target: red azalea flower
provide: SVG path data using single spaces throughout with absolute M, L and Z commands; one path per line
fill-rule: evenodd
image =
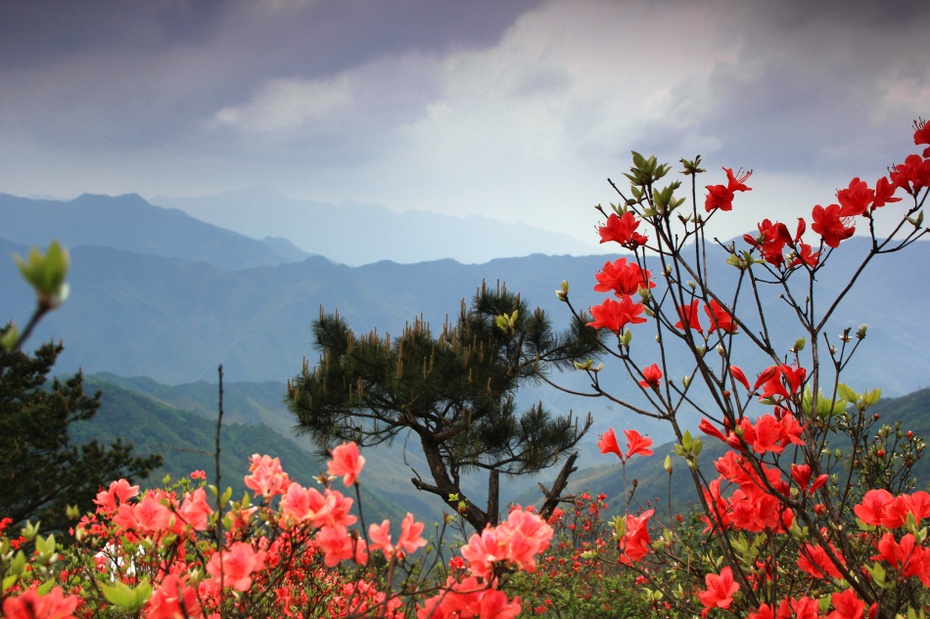
M 653 440 L 647 437 L 640 435 L 635 429 L 623 430 L 627 440 L 627 452 L 624 458 L 628 459 L 634 455 L 640 455 L 647 456 L 655 454 L 650 448 L 653 444 Z
M 252 586 L 252 574 L 262 568 L 265 563 L 266 553 L 263 549 L 257 551 L 247 542 L 236 542 L 226 550 L 216 552 L 211 558 L 206 567 L 206 571 L 216 579 L 223 579 L 224 586 L 233 588 L 239 591 L 246 591 Z
M 791 397 L 799 391 L 806 377 L 806 368 L 794 367 L 784 364 L 771 366 L 762 372 L 757 378 L 753 391 L 758 390 L 762 387 L 759 400 L 772 400 Z
M 734 581 L 731 568 L 727 566 L 722 569 L 719 575 L 710 573 L 705 576 L 706 590 L 698 593 L 701 602 L 705 607 L 701 614 L 705 618 L 710 609 L 717 607 L 724 609 L 728 609 L 733 601 L 733 596 L 740 588 L 739 584 Z
M 709 331 L 719 330 L 728 333 L 736 333 L 738 329 L 737 325 L 734 323 L 732 314 L 718 302 L 712 299 L 704 308 L 706 313 L 710 320 L 710 324 Z
M 915 145 L 930 144 L 930 127 L 928 127 L 924 120 L 919 118 L 914 123 L 915 132 L 914 135 L 914 141 Z M 930 157 L 930 147 L 929 147 L 923 151 L 923 157 Z
M 614 453 L 623 460 L 624 457 L 617 441 L 613 428 L 609 428 L 605 433 L 599 436 L 598 448 L 602 454 Z
M 591 306 L 590 311 L 594 320 L 586 324 L 596 329 L 605 328 L 617 334 L 621 332 L 626 324 L 636 324 L 645 323 L 646 319 L 640 316 L 644 310 L 643 303 L 634 303 L 630 297 L 624 296 L 619 301 L 608 298 L 599 306 Z
M 930 186 L 930 159 L 922 159 L 919 155 L 913 154 L 907 157 L 904 164 L 896 165 L 890 174 L 890 180 L 898 187 L 900 187 L 912 195 L 917 195 L 924 188 Z
M 878 208 L 886 204 L 901 201 L 900 197 L 892 197 L 897 189 L 896 185 L 886 177 L 882 177 L 876 182 L 875 193 L 875 197 L 873 203 L 873 209 Z
M 803 243 L 799 243 L 797 251 L 794 254 L 791 264 L 792 267 L 802 265 L 802 264 L 811 267 L 816 267 L 819 261 L 820 252 L 813 252 L 812 248 L 809 244 Z
M 623 564 L 629 564 L 640 560 L 649 552 L 651 543 L 647 524 L 650 517 L 654 514 L 654 510 L 648 510 L 637 516 L 629 513 L 625 518 L 625 534 L 619 545 L 621 553 L 619 561 Z
M 610 241 L 614 241 L 626 247 L 633 248 L 643 245 L 648 241 L 648 238 L 636 232 L 640 223 L 631 211 L 627 211 L 620 217 L 613 213 L 608 218 L 606 225 L 599 228 L 599 233 L 601 237 L 601 244 Z
M 716 209 L 724 211 L 728 211 L 732 210 L 732 201 L 735 195 L 725 185 L 710 185 L 705 187 L 708 191 L 705 201 L 705 208 L 708 213 Z
M 732 202 L 735 191 L 745 192 L 752 190 L 744 183 L 752 174 L 751 170 L 744 173 L 740 169 L 735 175 L 731 168 L 723 168 L 727 175 L 727 185 L 713 185 L 706 186 L 708 193 L 705 202 L 705 208 L 707 212 L 717 209 L 728 211 L 732 210 Z
M 861 215 L 867 211 L 873 203 L 875 196 L 874 190 L 870 189 L 865 181 L 861 181 L 859 177 L 855 177 L 850 183 L 847 189 L 837 191 L 837 197 L 841 207 L 839 214 L 840 217 L 845 217 Z
M 3 601 L 2 610 L 4 619 L 33 619 L 42 618 L 73 619 L 73 613 L 81 599 L 78 595 L 65 595 L 60 587 L 56 586 L 44 595 L 40 595 L 35 589 L 28 589 L 17 597 L 8 597 Z
M 730 373 L 733 378 L 745 386 L 747 390 L 750 390 L 750 386 L 748 381 L 744 373 L 739 366 L 731 365 L 730 368 Z
M 627 258 L 620 258 L 612 263 L 610 262 L 605 263 L 603 269 L 595 275 L 599 283 L 594 287 L 594 291 L 601 292 L 614 291 L 615 296 L 620 297 L 636 294 L 640 288 L 653 288 L 657 285 L 650 280 L 651 274 L 649 270 L 642 269 L 637 263 L 627 263 Z
M 813 223 L 811 227 L 814 232 L 820 234 L 825 244 L 833 248 L 838 247 L 839 243 L 844 240 L 851 237 L 855 231 L 855 226 L 846 226 L 844 220 L 840 214 L 841 210 L 839 204 L 831 204 L 825 208 L 820 205 L 816 205 L 813 209 L 812 214 Z
M 197 599 L 197 590 L 186 583 L 186 577 L 169 574 L 162 581 L 154 591 L 146 606 L 145 615 L 146 619 L 174 619 L 178 617 L 186 617 L 194 618 L 202 616 L 202 610 Z
M 865 602 L 860 599 L 852 589 L 832 594 L 831 601 L 835 610 L 828 615 L 826 619 L 863 619 L 865 615 Z
M 706 434 L 714 437 L 720 440 L 725 442 L 726 438 L 724 434 L 718 430 L 707 418 L 702 418 L 699 424 L 699 429 Z
M 353 442 L 348 442 L 340 445 L 335 448 L 332 453 L 332 460 L 328 462 L 328 474 L 335 476 L 342 476 L 345 486 L 349 487 L 356 483 L 357 478 L 364 466 L 365 462 L 365 458 L 359 454 L 358 446 Z
M 687 328 L 698 331 L 698 333 L 703 334 L 703 329 L 699 322 L 698 310 L 699 300 L 695 299 L 689 305 L 679 306 L 677 312 L 681 320 L 675 324 L 675 328 L 686 330 L 685 324 L 687 324 Z
M 815 546 L 809 543 L 805 543 L 800 549 L 799 557 L 797 563 L 799 569 L 819 579 L 825 579 L 829 577 L 838 579 L 843 578 L 838 568 L 829 557 L 825 549 L 819 546 Z M 842 557 L 831 544 L 830 548 L 834 552 L 834 556 Z M 841 559 L 841 563 L 845 566 L 845 562 Z
M 663 374 L 657 364 L 650 365 L 642 369 L 643 380 L 639 381 L 639 384 L 644 387 L 649 387 L 658 388 Z
M 279 458 L 272 458 L 267 455 L 254 454 L 250 460 L 250 474 L 243 479 L 246 486 L 257 494 L 267 498 L 284 493 L 290 484 L 289 476 L 282 470 Z
M 774 266 L 779 267 L 784 263 L 783 250 L 786 244 L 785 236 L 781 233 L 781 229 L 785 225 L 777 222 L 773 223 L 769 219 L 765 219 L 757 224 L 757 228 L 760 236 L 754 237 L 748 234 L 744 235 L 744 240 L 749 244 L 759 249 L 763 259 Z

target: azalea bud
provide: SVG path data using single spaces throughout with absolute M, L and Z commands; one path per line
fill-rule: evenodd
M 858 339 L 863 339 L 866 335 L 867 330 L 867 326 L 866 324 L 862 324 L 858 329 L 856 333 L 857 340 Z
M 567 280 L 563 280 L 562 284 L 560 289 L 555 291 L 559 300 L 563 302 L 567 302 L 569 287 Z
M 726 355 L 726 351 L 725 347 L 721 344 L 718 344 L 716 348 L 717 353 L 722 357 Z
M 668 474 L 671 475 L 673 471 L 672 466 L 671 460 L 669 455 L 666 455 L 663 465 Z
M 686 375 L 682 379 L 682 383 L 685 388 L 689 388 L 687 387 L 689 386 L 691 381 L 691 377 Z
M 623 517 L 618 515 L 614 517 L 610 523 L 614 530 L 615 535 L 617 539 L 624 537 L 626 530 L 626 522 Z
M 621 337 L 621 341 L 624 346 L 628 348 L 630 345 L 633 336 L 631 331 L 627 327 L 623 333 Z

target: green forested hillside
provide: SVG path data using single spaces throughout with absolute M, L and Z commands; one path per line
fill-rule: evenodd
M 175 406 L 130 389 L 103 381 L 98 377 L 88 377 L 84 388 L 89 392 L 102 391 L 102 406 L 91 421 L 74 425 L 71 429 L 73 439 L 80 443 L 95 437 L 108 444 L 118 437 L 133 443 L 139 454 L 162 453 L 165 465 L 140 485 L 158 486 L 166 474 L 177 480 L 196 470 L 205 470 L 210 484 L 215 482 L 215 442 L 216 420 L 200 412 Z M 295 480 L 307 486 L 317 483 L 312 478 L 326 471 L 325 460 L 314 456 L 311 452 L 263 424 L 231 421 L 223 425 L 221 437 L 221 487 L 233 487 L 234 496 L 241 496 L 246 490 L 242 479 L 248 472 L 248 459 L 253 453 L 266 454 L 280 458 L 283 468 Z M 383 497 L 371 483 L 363 486 L 364 508 L 367 520 L 391 518 L 402 511 L 399 505 Z M 355 492 L 341 487 L 341 482 L 337 482 L 336 487 L 353 497 Z

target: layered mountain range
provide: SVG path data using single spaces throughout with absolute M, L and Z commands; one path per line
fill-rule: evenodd
M 283 404 L 284 382 L 299 371 L 304 358 L 316 362 L 308 328 L 321 309 L 339 312 L 357 332 L 399 333 L 407 321 L 422 316 L 438 329 L 482 283 L 506 286 L 547 311 L 556 326 L 567 326 L 571 314 L 553 292 L 568 280 L 573 306 L 583 310 L 605 298 L 593 290 L 595 272 L 610 258 L 603 255 L 529 255 L 471 264 L 445 259 L 404 264 L 385 260 L 350 267 L 326 256 L 328 244 L 297 246 L 295 239 L 250 237 L 194 218 L 180 210 L 152 205 L 136 195 L 114 197 L 86 195 L 69 202 L 26 199 L 0 194 L 0 257 L 24 252 L 57 238 L 71 251 L 70 298 L 42 322 L 33 340 L 62 339 L 66 348 L 55 371 L 62 374 L 81 369 L 112 389 L 126 403 L 125 390 L 172 408 L 206 414 L 218 364 L 223 364 L 227 382 L 244 392 L 240 413 L 230 412 L 233 423 L 268 426 L 279 438 L 290 434 L 290 418 Z M 868 336 L 845 373 L 845 380 L 860 390 L 881 387 L 886 396 L 900 396 L 927 386 L 927 353 L 930 343 L 925 314 L 930 305 L 930 290 L 921 284 L 930 260 L 930 242 L 919 242 L 908 251 L 875 258 L 836 312 L 828 334 L 869 324 Z M 541 387 L 523 395 L 528 402 L 542 401 L 551 409 L 595 414 L 596 424 L 583 445 L 583 466 L 597 464 L 596 435 L 608 427 L 636 427 L 660 442 L 669 438 L 658 425 L 641 422 L 601 400 L 579 398 Z M 10 259 L 0 259 L 0 319 L 24 323 L 35 300 Z M 819 274 L 819 290 L 828 295 L 838 293 L 852 272 L 855 257 L 868 251 L 865 239 L 852 238 L 831 256 L 832 266 Z M 773 331 L 783 335 L 786 350 L 799 335 L 778 296 L 767 301 Z M 709 254 L 710 277 L 726 287 L 735 277 L 720 249 Z M 375 233 L 360 219 L 350 235 L 332 228 L 327 234 L 348 248 Z M 509 224 L 481 221 L 487 236 L 513 234 Z M 648 333 L 635 342 L 646 360 L 655 347 Z M 671 358 L 670 376 L 687 372 L 686 359 Z M 556 381 L 584 388 L 583 376 L 562 375 Z M 398 492 L 408 491 L 410 471 L 400 467 Z M 617 378 L 616 389 L 628 388 Z M 188 391 L 196 401 L 181 396 Z

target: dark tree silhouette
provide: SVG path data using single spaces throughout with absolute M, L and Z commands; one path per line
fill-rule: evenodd
M 459 511 L 478 530 L 498 521 L 499 476 L 534 473 L 553 465 L 567 455 L 591 425 L 590 416 L 580 422 L 571 415 L 552 415 L 540 403 L 520 411 L 514 398 L 520 386 L 542 379 L 549 372 L 595 354 L 596 334 L 579 320 L 565 333 L 555 333 L 543 310 L 529 311 L 527 303 L 501 286 L 493 291 L 482 285 L 469 309 L 463 301 L 456 324 L 445 324 L 436 337 L 422 318 L 407 325 L 400 338 L 380 337 L 376 331 L 358 338 L 337 314 L 323 314 L 313 324 L 314 339 L 321 354 L 318 365 L 311 370 L 305 360 L 302 372 L 288 383 L 288 404 L 298 421 L 297 432 L 310 436 L 324 451 L 338 441 L 353 440 L 361 446 L 377 445 L 409 431 L 419 439 L 432 479 L 427 481 L 418 475 L 411 480 L 416 488 L 436 495 Z M 490 477 L 486 508 L 482 508 L 463 494 L 460 483 L 462 473 L 485 469 Z M 543 508 L 553 508 L 575 460 L 570 458 Z
M 161 464 L 161 456 L 134 457 L 131 445 L 118 441 L 109 446 L 102 445 L 95 440 L 82 445 L 71 444 L 68 426 L 92 418 L 100 404 L 100 392 L 89 398 L 84 392 L 81 372 L 62 381 L 57 378 L 49 382 L 48 375 L 63 347 L 59 344 L 45 343 L 31 355 L 18 350 L 0 349 L 0 433 L 4 444 L 0 451 L 0 517 L 11 517 L 15 524 L 29 519 L 42 521 L 42 531 L 67 531 L 69 524 L 66 514 L 67 505 L 77 506 L 81 511 L 93 510 L 93 500 L 101 486 L 119 478 L 143 478 Z M 0 329 L 0 337 L 8 331 L 8 326 Z

